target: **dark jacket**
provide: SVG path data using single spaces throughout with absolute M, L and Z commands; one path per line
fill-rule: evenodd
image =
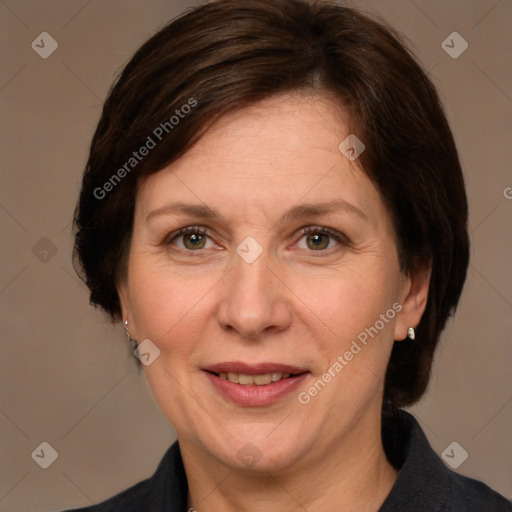
M 397 479 L 390 493 L 378 512 L 512 512 L 512 503 L 481 482 L 459 475 L 448 468 L 430 446 L 417 421 L 407 412 L 399 410 L 383 416 L 383 442 L 389 461 L 399 470 Z M 153 476 L 135 485 L 100 504 L 67 512 L 187 512 L 187 499 L 188 487 L 178 443 L 176 441 L 165 454 Z

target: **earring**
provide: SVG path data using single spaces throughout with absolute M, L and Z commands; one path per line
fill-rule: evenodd
M 131 336 L 128 330 L 128 322 L 126 319 L 124 322 L 124 326 L 125 332 L 129 342 L 135 347 L 136 345 L 137 347 L 137 341 L 131 337 Z
M 415 331 L 414 327 L 410 327 L 408 330 L 407 334 L 408 335 L 406 336 L 412 340 L 416 339 L 415 338 Z

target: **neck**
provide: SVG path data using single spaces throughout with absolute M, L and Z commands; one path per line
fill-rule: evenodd
M 376 512 L 389 493 L 396 479 L 396 470 L 388 463 L 382 444 L 380 430 L 380 419 L 376 422 L 374 417 L 369 417 L 337 441 L 321 449 L 311 451 L 315 456 L 309 457 L 305 464 L 277 472 L 232 469 L 188 443 L 180 444 L 189 486 L 189 507 L 201 512 L 225 511 L 250 512 L 263 510 L 284 512 L 302 510 L 313 512 L 331 510 L 334 502 L 337 510 L 356 510 L 362 512 Z

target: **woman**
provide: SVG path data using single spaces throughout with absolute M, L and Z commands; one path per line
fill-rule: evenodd
M 511 504 L 484 484 L 452 473 L 432 450 L 415 419 L 399 408 L 415 403 L 426 390 L 435 347 L 443 327 L 459 301 L 468 263 L 467 206 L 462 174 L 454 142 L 434 87 L 392 30 L 348 8 L 323 2 L 314 5 L 301 0 L 218 0 L 191 11 L 157 33 L 132 58 L 109 95 L 92 144 L 76 215 L 76 253 L 93 302 L 125 326 L 158 404 L 176 430 L 178 440 L 166 454 L 154 476 L 99 505 L 81 510 L 138 511 L 340 510 L 375 511 L 508 511 Z

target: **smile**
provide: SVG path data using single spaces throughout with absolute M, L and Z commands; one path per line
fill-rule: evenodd
M 298 388 L 310 372 L 303 368 L 273 363 L 252 364 L 236 363 L 222 363 L 208 367 L 203 370 L 217 395 L 230 402 L 249 407 L 258 407 L 271 405 L 285 398 Z
M 291 373 L 282 373 L 276 372 L 257 375 L 240 374 L 229 372 L 230 373 L 221 372 L 216 375 L 220 378 L 236 384 L 245 385 L 253 385 L 262 386 L 271 384 L 273 382 L 277 382 L 283 379 L 286 379 L 290 377 Z

